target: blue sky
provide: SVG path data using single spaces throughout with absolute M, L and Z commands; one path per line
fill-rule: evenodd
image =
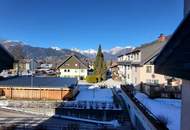
M 116 46 L 136 46 L 143 43 L 149 42 L 157 38 L 160 33 L 171 34 L 176 28 L 182 19 L 183 17 L 183 0 L 0 0 L 0 39 L 18 40 L 23 41 L 33 46 L 46 47 L 56 46 L 64 48 L 81 48 L 79 49 L 97 48 L 100 43 L 105 50 Z

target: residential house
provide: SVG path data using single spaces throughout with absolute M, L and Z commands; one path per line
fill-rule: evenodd
M 190 96 L 189 98 L 190 92 L 190 43 L 190 0 L 185 0 L 184 5 L 185 3 L 185 12 L 184 10 L 185 17 L 184 19 L 165 46 L 154 62 L 155 66 L 155 72 L 161 74 L 172 76 L 174 76 L 182 79 L 182 103 L 181 122 L 181 130 L 190 130 L 189 116 L 190 114 Z
M 66 59 L 65 60 L 57 69 L 58 69 L 60 73 L 59 76 L 62 77 L 77 77 L 77 78 L 82 80 L 85 79 L 88 74 L 88 66 L 85 61 L 84 63 L 83 60 L 79 59 L 76 55 L 72 55 L 70 56 Z
M 138 87 L 141 82 L 143 83 L 160 84 L 166 84 L 166 80 L 164 75 L 156 74 L 154 71 L 154 66 L 152 63 L 152 62 L 161 50 L 165 44 L 166 42 L 166 38 L 162 33 L 159 38 L 155 41 L 151 43 L 142 45 L 142 46 L 136 48 L 129 52 L 124 55 L 118 57 L 118 61 L 119 71 L 121 77 L 126 84 L 133 84 L 133 85 Z
M 109 68 L 110 68 L 111 74 L 112 79 L 117 80 L 121 80 L 119 76 L 119 71 L 118 64 L 114 62 L 114 63 L 111 64 Z

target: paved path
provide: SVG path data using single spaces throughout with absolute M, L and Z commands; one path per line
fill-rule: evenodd
M 69 124 L 73 124 L 81 126 L 85 128 L 93 128 L 91 129 L 98 127 L 94 124 L 86 123 L 77 121 L 67 120 L 59 118 L 51 117 L 40 116 L 26 113 L 9 110 L 1 108 L 0 109 L 0 128 L 3 126 L 9 127 L 12 126 L 16 126 L 22 128 L 24 128 L 23 127 L 32 129 L 33 128 L 40 125 L 41 126 L 45 127 L 46 129 L 55 130 L 59 130 L 61 129 L 69 126 Z

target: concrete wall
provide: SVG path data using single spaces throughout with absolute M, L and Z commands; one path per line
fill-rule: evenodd
M 51 100 L 62 100 L 68 98 L 73 98 L 78 91 L 78 87 L 73 90 L 74 89 L 42 89 L 44 88 L 38 89 L 30 89 L 21 87 L 19 88 L 15 88 L 5 87 L 0 89 L 3 90 L 4 94 L 7 98 L 16 99 L 34 99 Z
M 132 123 L 136 130 L 157 130 L 157 128 L 155 128 L 155 127 L 147 118 L 139 109 L 127 95 L 122 91 L 122 95 L 124 96 L 123 98 L 128 108 L 130 118 Z

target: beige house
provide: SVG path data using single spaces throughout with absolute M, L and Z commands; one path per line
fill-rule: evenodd
M 119 74 L 124 83 L 129 84 L 133 84 L 134 86 L 138 86 L 141 82 L 146 83 L 161 84 L 165 84 L 167 83 L 166 79 L 164 75 L 156 74 L 154 71 L 154 66 L 152 63 L 152 62 L 166 43 L 166 37 L 162 35 L 161 35 L 158 40 L 155 41 L 151 43 L 142 45 L 142 46 L 136 48 L 122 56 L 118 57 L 118 62 Z
M 81 60 L 76 56 L 74 55 L 69 56 L 60 66 L 59 65 L 57 69 L 58 69 L 60 73 L 59 76 L 62 77 L 75 77 L 79 79 L 85 79 L 88 74 L 88 65 Z

